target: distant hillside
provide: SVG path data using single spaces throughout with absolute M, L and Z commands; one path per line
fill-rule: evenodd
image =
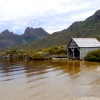
M 0 48 L 12 47 L 22 45 L 30 42 L 44 38 L 48 36 L 49 35 L 44 29 L 40 28 L 32 29 L 34 28 L 27 27 L 24 33 L 21 35 L 14 34 L 13 32 L 9 32 L 7 29 L 2 32 L 1 31 L 0 38 Z
M 8 32 L 10 31 L 6 30 L 2 32 L 1 31 L 0 38 L 0 48 L 10 47 L 15 46 L 26 43 L 22 36 L 20 35 L 15 34 L 12 32 Z
M 95 38 L 100 39 L 100 10 L 99 10 L 95 12 L 92 16 L 88 17 L 85 21 L 75 22 L 70 26 L 68 28 L 58 32 L 56 32 L 48 36 L 48 37 L 38 41 L 32 42 L 29 44 L 25 44 L 27 45 L 22 46 L 22 48 L 36 48 L 34 49 L 39 48 L 44 48 L 54 46 L 63 44 L 67 44 L 68 42 L 71 38 L 72 37 L 97 37 Z

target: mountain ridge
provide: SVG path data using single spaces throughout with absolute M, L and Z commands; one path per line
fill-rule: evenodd
M 55 33 L 51 34 L 46 38 L 36 41 L 29 43 L 31 44 L 27 44 L 21 47 L 25 48 L 29 48 L 27 49 L 33 48 L 37 49 L 41 48 L 45 48 L 49 47 L 54 46 L 65 44 L 67 45 L 68 41 L 73 37 L 80 38 L 85 37 L 83 38 L 87 37 L 88 39 L 88 37 L 92 38 L 92 37 L 96 38 L 100 40 L 100 10 L 97 11 L 91 16 L 87 18 L 83 21 L 77 21 L 73 23 L 72 22 L 72 26 L 71 24 L 67 29 L 62 29 L 64 30 L 57 32 L 53 32 Z
M 53 46 L 61 45 L 66 44 L 67 46 L 67 44 L 72 37 L 80 38 L 85 37 L 83 38 L 87 37 L 92 38 L 92 37 L 96 38 L 100 40 L 100 10 L 97 10 L 94 14 L 87 18 L 83 21 L 77 21 L 73 23 L 66 29 L 64 29 L 58 32 L 54 32 L 53 34 L 49 34 L 46 32 L 47 35 L 42 38 L 40 37 L 37 38 L 37 35 L 35 34 L 34 33 L 35 39 L 31 36 L 33 36 L 33 33 L 30 32 L 33 30 L 36 32 L 35 30 L 37 30 L 37 27 L 36 29 L 28 27 L 27 27 L 25 31 L 21 36 L 20 39 L 21 37 L 21 41 L 25 42 L 23 44 L 25 45 L 19 44 L 22 46 L 16 45 L 14 45 L 19 47 L 17 48 L 30 49 L 36 49 L 47 48 Z M 28 33 L 31 33 L 27 35 L 27 31 L 28 31 Z M 0 42 L 1 44 L 1 40 L 0 38 Z M 44 29 L 43 31 L 45 31 Z M 12 32 L 11 34 L 13 34 Z M 31 42 L 32 41 L 34 42 Z
M 38 40 L 46 37 L 50 34 L 48 33 L 43 29 L 41 28 L 34 28 L 36 29 L 28 27 L 24 30 L 26 31 L 21 35 L 15 34 L 12 32 L 11 32 L 7 29 L 1 32 L 0 37 L 0 48 L 12 47 L 22 45 L 28 43 L 32 41 Z

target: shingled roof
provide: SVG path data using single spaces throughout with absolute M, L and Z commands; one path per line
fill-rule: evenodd
M 78 46 L 79 47 L 100 47 L 100 42 L 95 38 L 72 38 L 73 41 L 74 39 L 74 41 Z

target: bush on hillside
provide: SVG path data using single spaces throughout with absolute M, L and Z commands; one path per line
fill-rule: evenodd
M 66 55 L 67 53 L 67 50 L 68 49 L 64 48 L 53 47 L 49 49 L 49 53 L 50 55 L 57 54 L 55 55 L 64 54 Z
M 85 55 L 85 60 L 88 61 L 100 61 L 100 49 L 98 50 L 96 50 L 88 52 L 86 56 Z
M 31 59 L 36 60 L 43 60 L 44 59 L 44 55 L 40 53 L 36 53 L 31 56 L 30 57 Z

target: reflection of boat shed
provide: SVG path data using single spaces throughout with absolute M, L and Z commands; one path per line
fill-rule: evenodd
M 68 51 L 67 50 L 67 55 L 68 59 L 78 59 L 83 60 L 86 55 L 89 51 L 100 49 L 100 42 L 95 38 L 72 38 L 69 43 L 67 47 Z

